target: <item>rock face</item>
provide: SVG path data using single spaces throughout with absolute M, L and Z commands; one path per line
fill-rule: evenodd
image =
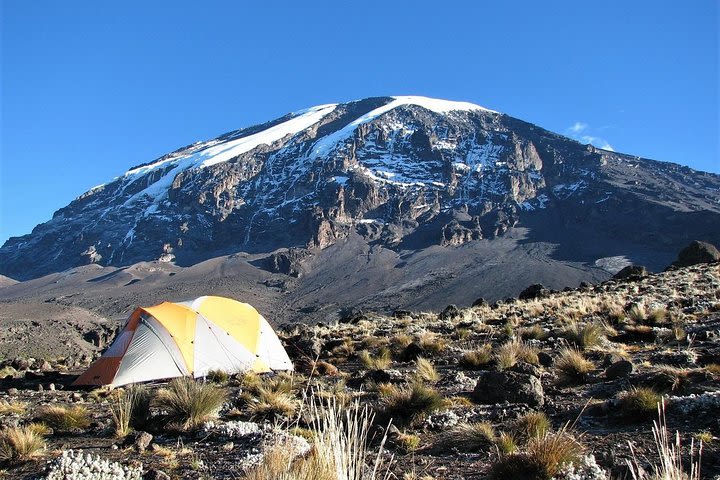
M 184 147 L 153 161 L 134 167 L 110 182 L 87 191 L 27 235 L 9 239 L 0 249 L 0 274 L 24 280 L 82 265 L 123 266 L 154 259 L 186 266 L 217 256 L 241 252 L 270 254 L 287 248 L 324 249 L 356 234 L 370 244 L 398 250 L 417 250 L 437 246 L 456 248 L 504 236 L 511 228 L 522 225 L 556 243 L 570 229 L 590 235 L 596 240 L 575 258 L 580 260 L 601 253 L 602 239 L 620 239 L 643 248 L 676 250 L 694 237 L 720 241 L 720 176 L 583 145 L 523 121 L 472 104 L 416 97 L 377 97 L 349 103 L 318 106 L 265 123 Z M 268 269 L 298 276 L 297 259 L 279 254 L 268 260 Z
M 618 272 L 613 276 L 613 279 L 622 280 L 636 280 L 647 276 L 648 274 L 646 267 L 642 266 L 635 265 L 631 265 L 625 267 Z
M 472 396 L 477 402 L 485 404 L 492 404 L 504 402 L 517 403 L 522 403 L 532 406 L 542 406 L 544 402 L 544 392 L 540 381 L 536 376 L 512 371 L 485 371 L 479 376 Z
M 712 244 L 695 240 L 680 252 L 677 259 L 673 264 L 673 266 L 680 267 L 690 266 L 702 263 L 711 263 L 720 261 L 720 251 Z

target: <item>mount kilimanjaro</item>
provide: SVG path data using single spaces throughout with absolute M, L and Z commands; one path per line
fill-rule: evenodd
M 25 236 L 10 238 L 0 249 L 0 274 L 25 282 L 0 289 L 1 297 L 49 295 L 50 278 L 82 270 L 86 286 L 108 285 L 149 296 L 145 272 L 162 272 L 153 277 L 157 295 L 182 295 L 200 287 L 256 295 L 290 319 L 300 315 L 323 319 L 343 306 L 439 308 L 452 301 L 466 304 L 481 295 L 489 299 L 517 294 L 525 285 L 541 282 L 554 288 L 606 278 L 627 263 L 642 263 L 655 270 L 666 266 L 683 246 L 695 238 L 720 244 L 720 176 L 681 166 L 595 148 L 515 118 L 473 104 L 420 97 L 375 97 L 349 103 L 322 105 L 178 149 L 151 162 L 131 168 L 126 173 L 83 194 Z

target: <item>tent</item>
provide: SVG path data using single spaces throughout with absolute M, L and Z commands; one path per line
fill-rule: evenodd
M 108 349 L 75 381 L 73 385 L 105 385 L 118 386 L 131 383 L 185 376 L 202 377 L 212 370 L 220 370 L 230 373 L 246 371 L 263 372 L 274 370 L 292 370 L 293 366 L 277 335 L 267 321 L 250 305 L 227 298 L 214 296 L 203 296 L 191 301 L 177 303 L 165 302 L 152 307 L 140 307 L 133 312 Z

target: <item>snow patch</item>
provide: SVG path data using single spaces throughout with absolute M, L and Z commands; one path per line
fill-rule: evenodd
M 627 257 L 623 256 L 612 256 L 610 257 L 605 257 L 597 259 L 594 263 L 595 266 L 602 269 L 607 271 L 613 274 L 617 273 L 625 267 L 633 264 Z

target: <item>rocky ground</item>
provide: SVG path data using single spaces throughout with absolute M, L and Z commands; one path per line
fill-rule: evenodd
M 720 265 L 715 261 L 648 275 L 641 270 L 620 272 L 626 277 L 558 292 L 538 286 L 527 289 L 519 298 L 489 304 L 480 298 L 472 308 L 448 307 L 440 313 L 397 311 L 391 316 L 358 311 L 347 312 L 339 324 L 313 326 L 295 325 L 280 329 L 280 334 L 297 367 L 295 374 L 229 376 L 219 374 L 212 380 L 227 396 L 217 419 L 184 429 L 167 424 L 166 413 L 153 402 L 143 426 L 123 439 L 116 435 L 110 407 L 120 390 L 75 390 L 69 385 L 82 368 L 77 358 L 9 359 L 0 363 L 0 423 L 6 428 L 48 421 L 47 406 L 78 407 L 87 414 L 87 423 L 42 432 L 48 445 L 30 460 L 3 464 L 5 478 L 43 478 L 64 451 L 79 449 L 127 467 L 119 478 L 133 478 L 133 469 L 142 466 L 145 478 L 243 478 L 274 444 L 291 445 L 298 456 L 306 455 L 313 440 L 310 399 L 368 406 L 375 416 L 370 449 L 376 452 L 383 430 L 388 432 L 382 456 L 394 478 L 476 479 L 487 478 L 551 478 L 547 475 L 503 471 L 498 465 L 533 456 L 534 439 L 556 437 L 572 443 L 576 453 L 567 466 L 552 473 L 556 479 L 629 478 L 628 461 L 645 467 L 658 461 L 651 430 L 658 400 L 664 399 L 668 430 L 679 432 L 685 468 L 689 469 L 690 445 L 702 443 L 702 479 L 720 476 Z M 548 428 L 537 426 L 543 423 L 534 412 L 543 412 L 551 422 Z M 152 393 L 165 386 L 153 385 Z

